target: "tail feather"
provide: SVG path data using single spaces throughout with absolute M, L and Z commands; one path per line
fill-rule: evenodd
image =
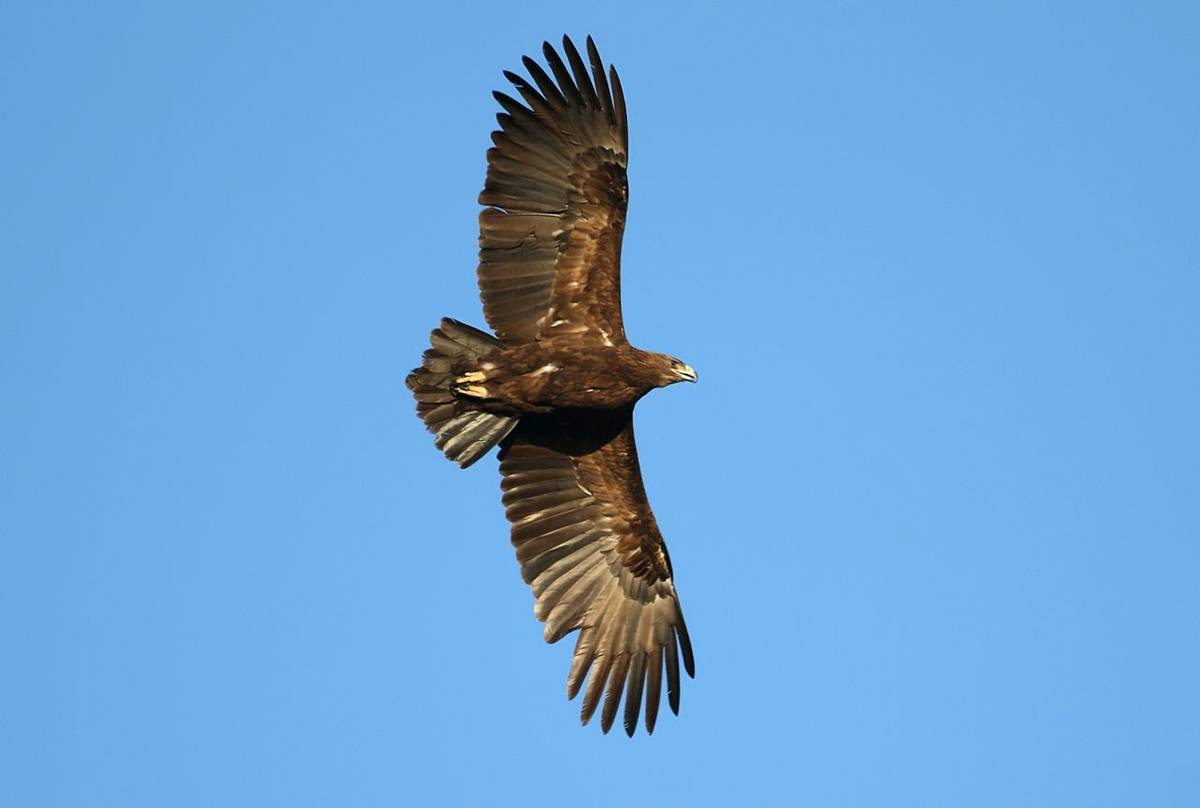
M 518 418 L 481 411 L 478 402 L 458 397 L 452 387 L 454 378 L 461 372 L 475 368 L 483 357 L 502 348 L 502 343 L 487 333 L 445 317 L 431 335 L 432 348 L 425 350 L 422 366 L 413 370 L 405 382 L 416 398 L 418 414 L 435 437 L 435 445 L 449 458 L 464 468 L 475 462 L 506 436 L 517 424 Z

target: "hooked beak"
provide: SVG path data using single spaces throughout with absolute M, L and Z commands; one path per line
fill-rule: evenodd
M 683 380 L 689 381 L 694 383 L 698 381 L 698 376 L 695 370 L 689 365 L 684 365 L 674 371 Z

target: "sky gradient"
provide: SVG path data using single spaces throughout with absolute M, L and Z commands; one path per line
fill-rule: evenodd
M 1200 568 L 1200 11 L 1192 3 L 1013 3 L 982 10 L 955 3 L 653 4 L 311 4 L 37 3 L 0 10 L 0 604 L 0 804 L 16 806 L 382 806 L 438 804 L 937 806 L 1196 806 L 1200 801 L 1196 569 Z M 501 71 L 563 33 L 593 37 L 624 79 L 631 124 L 630 200 L 622 276 L 626 327 L 635 345 L 676 355 L 698 368 L 701 382 L 652 393 L 635 417 L 646 486 L 670 549 L 696 655 L 697 679 L 685 681 L 679 719 L 664 709 L 652 738 L 582 728 L 563 688 L 574 638 L 546 647 L 508 542 L 493 458 L 462 472 L 436 453 L 402 384 L 441 315 L 483 326 L 474 280 L 476 212 Z

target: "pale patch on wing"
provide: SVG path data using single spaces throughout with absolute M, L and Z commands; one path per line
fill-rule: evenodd
M 549 363 L 534 371 L 531 375 L 536 377 L 537 376 L 547 375 L 555 372 L 559 370 L 559 366 L 553 363 Z

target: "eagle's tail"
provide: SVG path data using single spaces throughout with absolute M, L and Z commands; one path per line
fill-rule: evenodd
M 435 445 L 449 458 L 464 468 L 472 464 L 499 442 L 516 426 L 518 418 L 479 410 L 479 403 L 456 395 L 453 386 L 456 376 L 465 369 L 477 367 L 481 358 L 502 348 L 502 343 L 487 333 L 449 318 L 443 318 L 439 327 L 431 332 L 432 347 L 425 351 L 422 366 L 413 370 L 405 382 L 416 398 L 418 414 L 435 437 Z

